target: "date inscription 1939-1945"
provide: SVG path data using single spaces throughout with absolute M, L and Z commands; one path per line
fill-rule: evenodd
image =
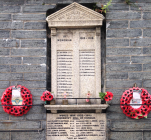
M 80 37 L 80 39 L 94 39 L 94 37 Z

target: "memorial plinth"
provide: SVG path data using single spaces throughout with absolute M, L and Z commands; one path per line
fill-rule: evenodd
M 51 110 L 51 113 L 47 113 L 47 140 L 68 140 L 73 139 L 82 140 L 106 140 L 106 135 L 105 133 L 106 129 L 106 114 L 100 112 L 109 106 L 106 104 L 100 104 L 99 93 L 101 90 L 101 27 L 104 17 L 100 14 L 75 2 L 68 6 L 48 16 L 46 20 L 51 31 L 51 90 L 54 94 L 54 98 L 64 98 L 63 102 L 56 100 L 56 105 L 45 105 L 46 110 Z M 63 110 L 67 112 L 69 110 L 83 112 L 72 114 L 73 113 L 58 114 L 54 114 L 59 110 Z M 82 113 L 85 111 L 89 112 L 89 110 L 95 110 L 96 113 Z M 69 100 L 65 103 L 66 98 L 70 98 L 72 100 Z M 89 98 L 86 100 L 82 98 L 84 98 Z M 65 105 L 60 105 L 62 103 Z

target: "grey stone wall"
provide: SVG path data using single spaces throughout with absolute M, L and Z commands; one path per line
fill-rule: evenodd
M 57 0 L 0 0 L 0 97 L 6 88 L 12 85 L 19 84 L 23 85 L 30 89 L 33 96 L 33 105 L 44 103 L 40 99 L 42 92 L 46 90 L 46 59 L 47 47 L 46 24 L 45 20 L 46 16 L 46 11 L 53 8 L 57 2 L 64 3 L 72 3 L 72 0 L 63 1 Z M 114 98 L 110 103 L 115 104 L 119 104 L 121 96 L 124 90 L 130 88 L 135 83 L 140 87 L 146 88 L 151 93 L 151 36 L 151 0 L 137 0 L 139 5 L 143 10 L 141 11 L 134 7 L 125 4 L 123 0 L 113 0 L 112 5 L 106 15 L 106 52 L 106 62 L 104 82 L 104 89 L 114 92 Z M 46 140 L 46 109 L 42 106 L 33 106 L 31 110 L 25 115 L 21 117 L 14 117 L 7 114 L 3 111 L 2 107 L 0 107 L 0 140 Z M 147 119 L 136 120 L 128 118 L 122 113 L 119 105 L 110 106 L 107 110 L 108 128 L 108 140 L 150 140 L 151 138 L 150 132 L 138 132 L 141 130 L 150 129 L 151 125 L 150 121 L 151 117 L 151 113 L 149 114 Z M 98 7 L 103 3 L 105 3 L 109 0 L 104 0 L 100 1 L 96 0 L 76 0 L 76 2 L 85 3 L 97 2 Z M 121 131 L 127 131 L 132 130 L 137 132 L 118 132 Z M 22 132 L 18 132 L 19 129 Z M 115 130 L 116 132 L 110 131 Z
M 41 3 L 37 4 L 33 1 L 33 3 L 28 1 L 20 0 L 0 0 L 0 97 L 6 88 L 12 85 L 20 84 L 26 86 L 31 92 L 33 96 L 33 104 L 44 104 L 39 98 L 46 89 L 46 58 L 47 46 L 46 23 L 45 19 L 46 17 L 46 11 L 54 7 L 54 5 L 42 5 Z M 20 117 L 16 117 L 9 115 L 3 111 L 2 107 L 0 107 L 0 139 L 3 140 L 45 140 L 46 120 L 46 109 L 42 106 L 33 106 L 27 114 Z M 5 130 L 7 132 L 1 132 Z
M 112 91 L 114 94 L 114 99 L 109 103 L 116 104 L 120 104 L 120 99 L 123 92 L 133 86 L 134 83 L 136 83 L 138 87 L 142 87 L 147 89 L 151 95 L 151 78 L 150 76 L 151 72 L 150 68 L 151 54 L 150 50 L 151 48 L 151 37 L 150 33 L 151 29 L 150 27 L 151 17 L 151 1 L 143 0 L 145 1 L 139 0 L 136 5 L 142 8 L 142 11 L 135 7 L 130 6 L 125 4 L 120 0 L 113 0 L 114 2 L 110 8 L 110 10 L 106 15 L 106 25 L 107 23 L 106 30 L 106 76 L 105 83 L 106 90 Z M 137 120 L 126 117 L 122 112 L 119 105 L 110 106 L 107 110 L 108 128 L 110 130 L 112 130 L 108 132 L 108 140 L 147 140 L 151 139 L 150 132 L 146 132 L 145 129 L 150 129 L 151 125 L 150 122 L 151 116 L 150 112 L 147 119 L 143 119 Z M 121 131 L 132 131 L 130 132 L 119 132 Z M 141 132 L 142 129 L 145 132 Z M 136 2 L 135 0 L 132 2 Z

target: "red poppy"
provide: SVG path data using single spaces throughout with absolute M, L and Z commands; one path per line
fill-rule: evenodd
M 131 93 L 133 93 L 133 88 L 130 88 L 129 91 Z
M 147 98 L 148 96 L 148 94 L 142 92 L 141 95 L 141 97 L 143 100 Z
M 125 94 L 124 92 L 121 99 L 126 100 L 128 96 L 128 95 L 125 91 Z
M 130 113 L 129 106 L 125 105 L 122 109 L 124 114 Z
M 123 113 L 125 114 L 129 113 L 127 109 L 123 110 Z
M 121 105 L 122 110 L 127 110 L 128 108 L 128 106 L 126 105 Z
M 131 105 L 129 109 L 131 112 L 135 112 L 135 107 L 134 109 Z
M 145 118 L 148 114 L 148 112 L 144 111 L 142 111 L 143 118 L 144 116 Z
M 128 117 L 131 117 L 131 113 L 129 112 L 126 114 L 124 114 Z
M 148 105 L 143 105 L 142 110 L 141 108 L 142 112 L 144 111 L 145 112 L 150 112 L 150 109 Z
M 127 97 L 125 100 L 125 104 L 130 104 L 130 99 L 132 98 Z
M 121 98 L 120 100 L 121 104 L 125 104 L 125 99 Z
M 146 95 L 143 99 L 142 97 L 143 101 L 149 102 L 147 101 L 150 101 L 150 96 Z
M 41 97 L 41 100 L 44 101 L 51 101 L 53 99 L 53 95 L 50 93 L 52 92 L 47 91 L 43 92 L 43 93 Z
M 125 91 L 122 96 L 123 97 L 127 97 L 128 95 Z
M 104 98 L 106 100 L 104 101 L 108 101 L 112 100 L 113 96 L 113 93 L 108 91 L 105 93 L 107 93 Z
M 133 93 L 128 91 L 127 90 L 128 95 L 127 95 L 129 98 L 133 98 Z
M 131 117 L 132 118 L 136 119 L 138 116 L 136 113 L 137 112 L 132 112 Z
M 138 109 L 135 111 L 138 117 L 139 116 L 142 114 L 141 109 Z

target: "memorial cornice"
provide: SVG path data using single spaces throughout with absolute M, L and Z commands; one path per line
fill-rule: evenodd
M 77 110 L 75 111 L 79 110 L 77 111 L 90 110 L 95 110 L 97 114 L 98 113 L 101 113 L 103 109 L 104 110 L 110 105 L 106 104 L 93 104 L 91 105 L 44 105 L 44 106 L 47 110 L 51 110 L 51 113 L 57 113 L 57 110 L 64 110 L 65 111 L 70 110 L 74 110 L 72 111 Z
M 101 26 L 104 18 L 105 17 L 101 14 L 88 8 L 81 5 L 75 2 L 68 6 L 58 11 L 53 14 L 49 15 L 46 19 L 46 20 L 48 23 L 49 28 L 81 28 L 92 27 Z

